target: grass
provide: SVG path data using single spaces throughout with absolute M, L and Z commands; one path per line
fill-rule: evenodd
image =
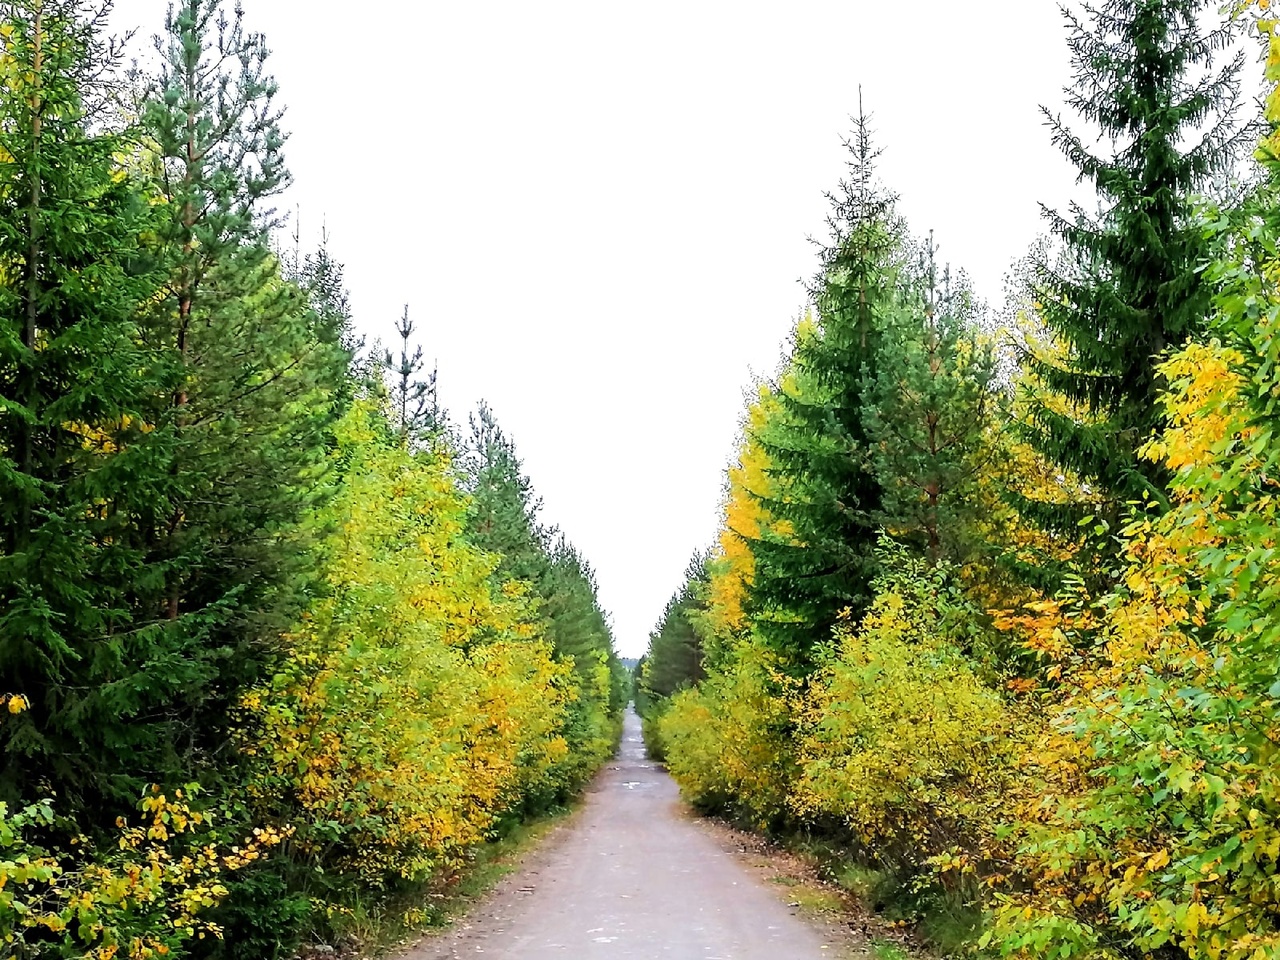
M 954 894 L 935 889 L 917 890 L 885 871 L 872 868 L 853 859 L 848 850 L 833 842 L 795 837 L 787 846 L 816 863 L 821 874 L 860 903 L 867 911 L 892 924 L 911 927 L 916 939 L 941 956 L 962 953 L 982 932 L 982 915 L 980 910 Z M 884 940 L 873 943 L 877 960 L 902 960 L 909 956 L 899 944 Z
M 899 944 L 883 940 L 874 940 L 871 945 L 873 957 L 877 960 L 911 960 L 910 956 Z
M 838 893 L 818 886 L 801 883 L 797 883 L 793 888 L 792 901 L 798 908 L 807 913 L 828 915 L 841 912 L 844 908 L 844 901 Z
M 948 903 L 940 899 L 935 903 L 927 905 L 919 920 L 918 927 L 919 934 L 930 944 L 946 955 L 959 952 L 963 948 L 970 945 L 982 932 L 982 912 L 972 905 Z
M 382 957 L 433 930 L 448 926 L 453 920 L 465 913 L 507 876 L 515 871 L 528 853 L 572 812 L 573 807 L 558 807 L 535 819 L 512 826 L 501 836 L 477 848 L 470 863 L 447 881 L 404 892 L 390 899 L 372 896 L 355 900 L 342 913 L 330 919 L 337 941 L 363 957 Z

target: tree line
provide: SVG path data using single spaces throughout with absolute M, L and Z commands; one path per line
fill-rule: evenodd
M 267 44 L 225 0 L 179 0 L 156 38 L 155 69 L 127 68 L 107 28 L 108 4 L 77 0 L 9 0 L 0 4 L 0 785 L 0 955 L 24 958 L 289 957 L 302 941 L 341 942 L 380 922 L 421 921 L 427 892 L 450 880 L 484 844 L 527 817 L 563 803 L 613 751 L 627 686 L 588 561 L 548 523 L 512 442 L 487 406 L 459 425 L 440 407 L 406 308 L 398 357 L 363 348 L 354 335 L 342 270 L 325 245 L 306 254 L 282 250 L 276 200 L 289 183 L 277 86 L 269 71 Z
M 981 304 L 962 273 L 943 264 L 933 238 L 912 233 L 876 172 L 877 147 L 866 115 L 855 117 L 846 177 L 831 194 L 830 235 L 781 367 L 748 398 L 738 456 L 728 471 L 721 534 L 709 553 L 698 556 L 660 619 L 636 678 L 649 743 L 697 806 L 825 845 L 836 875 L 943 948 L 1010 957 L 1249 959 L 1280 957 L 1280 727 L 1276 401 L 1280 201 L 1280 43 L 1266 2 L 1221 13 L 1199 0 L 1111 0 L 1065 16 L 1073 67 L 1070 123 L 1046 110 L 1049 134 L 1097 196 L 1097 207 L 1047 212 L 1049 235 L 1019 263 L 1004 311 Z M 1255 118 L 1243 93 L 1251 78 L 1250 36 L 1260 42 L 1268 94 Z

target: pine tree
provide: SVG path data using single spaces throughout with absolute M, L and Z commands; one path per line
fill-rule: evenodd
M 245 685 L 255 683 L 280 651 L 279 633 L 294 620 L 305 597 L 311 562 L 304 516 L 327 494 L 329 430 L 350 390 L 347 381 L 349 335 L 334 308 L 290 272 L 271 246 L 270 231 L 281 222 L 270 202 L 288 184 L 275 83 L 266 71 L 266 39 L 245 29 L 239 7 L 228 17 L 224 0 L 182 0 L 170 9 L 162 35 L 155 40 L 162 64 L 150 85 L 142 116 L 150 142 L 152 188 L 163 217 L 155 250 L 168 280 L 148 315 L 145 331 L 148 344 L 172 357 L 177 371 L 170 393 L 160 398 L 153 420 L 176 441 L 168 468 L 167 515 L 149 531 L 151 554 L 164 564 L 163 616 L 188 640 L 192 658 L 210 670 L 212 682 L 190 693 L 181 710 L 191 719 L 189 751 L 194 758 L 220 748 L 228 707 Z
M 1125 501 L 1148 499 L 1162 504 L 1169 477 L 1164 468 L 1136 455 L 1161 422 L 1156 358 L 1204 329 L 1210 294 L 1201 269 L 1213 254 L 1193 215 L 1192 199 L 1214 173 L 1233 163 L 1241 129 L 1231 121 L 1239 96 L 1239 56 L 1216 68 L 1214 61 L 1233 36 L 1229 25 L 1206 33 L 1199 24 L 1209 5 L 1201 0 L 1109 0 L 1100 6 L 1085 6 L 1083 19 L 1067 12 L 1075 76 L 1067 101 L 1114 150 L 1105 156 L 1046 110 L 1054 142 L 1098 193 L 1102 211 L 1092 218 L 1076 207 L 1068 215 L 1046 212 L 1054 232 L 1066 245 L 1066 269 L 1041 260 L 1037 268 L 1036 296 L 1043 321 L 1066 349 L 1064 360 L 1030 357 L 1030 370 L 1043 387 L 1032 398 L 1024 432 L 1032 446 L 1089 485 L 1116 512 Z M 1027 502 L 1026 510 L 1051 528 L 1074 528 L 1079 510 Z
M 996 386 L 996 359 L 993 347 L 980 336 L 978 328 L 979 307 L 964 275 L 953 279 L 947 266 L 939 269 L 936 246 L 931 235 L 903 277 L 903 308 L 885 318 L 872 402 L 868 406 L 865 427 L 882 496 L 880 524 L 896 538 L 915 544 L 934 562 L 944 558 L 962 564 L 975 546 L 975 510 L 980 501 L 976 488 L 984 454 L 986 433 L 1001 411 L 1002 397 Z
M 771 645 L 800 673 L 808 671 L 815 647 L 830 640 L 831 628 L 845 609 L 861 610 L 869 598 L 882 493 L 873 468 L 865 426 L 884 325 L 900 307 L 898 290 L 902 253 L 902 227 L 894 211 L 894 199 L 878 184 L 869 118 L 861 114 L 848 145 L 850 174 L 832 198 L 831 239 L 822 251 L 822 270 L 812 290 L 818 313 L 817 329 L 802 326 L 796 336 L 792 367 L 777 389 L 779 412 L 754 438 L 769 461 L 772 492 L 761 504 L 786 529 L 784 534 L 770 533 L 753 544 L 756 566 L 748 613 Z
M 437 392 L 438 370 L 433 370 L 424 380 L 418 377 L 425 365 L 422 348 L 418 346 L 410 353 L 410 345 L 415 328 L 409 317 L 409 306 L 405 305 L 401 319 L 397 322 L 396 331 L 401 341 L 400 355 L 398 360 L 391 351 L 386 351 L 382 365 L 391 378 L 391 402 L 402 444 L 408 445 L 415 439 L 435 432 L 443 427 Z
M 155 214 L 140 186 L 116 161 L 132 152 L 131 131 L 119 129 L 107 107 L 106 87 L 119 81 L 118 53 L 103 39 L 107 6 L 75 0 L 15 0 L 0 4 L 0 320 L 0 688 L 21 691 L 33 708 L 0 729 L 0 797 L 34 789 L 56 790 L 71 802 L 96 809 L 99 799 L 129 796 L 170 763 L 185 732 L 167 707 L 203 674 L 140 608 L 162 574 L 149 559 L 139 531 L 161 518 L 165 496 L 163 463 L 169 440 L 148 417 L 153 397 L 170 383 L 165 359 L 139 338 L 138 312 L 156 293 L 160 279 L 141 239 L 156 228 Z

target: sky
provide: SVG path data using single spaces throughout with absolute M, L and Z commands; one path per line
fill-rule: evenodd
M 884 152 L 880 170 L 914 232 L 934 231 L 943 259 L 969 272 L 980 295 L 998 304 L 1005 273 L 1043 230 L 1039 204 L 1062 205 L 1074 192 L 1074 172 L 1050 144 L 1038 107 L 1058 109 L 1070 69 L 1061 15 L 1051 0 L 975 0 L 947 7 L 856 0 L 773 3 L 667 0 L 635 4 L 557 0 L 243 0 L 248 27 L 266 32 L 291 136 L 286 154 L 296 182 L 284 200 L 306 245 L 328 230 L 331 252 L 344 263 L 357 328 L 369 341 L 393 339 L 393 324 L 407 303 L 427 358 L 438 362 L 441 398 L 459 421 L 484 398 L 514 441 L 544 505 L 543 519 L 559 525 L 594 566 L 622 655 L 638 656 L 693 553 L 715 540 L 726 465 L 734 455 L 745 396 L 755 378 L 773 371 L 805 298 L 801 282 L 817 269 L 814 246 L 846 157 L 842 144 L 861 95 Z M 166 0 L 116 0 L 115 24 L 147 38 L 162 26 Z

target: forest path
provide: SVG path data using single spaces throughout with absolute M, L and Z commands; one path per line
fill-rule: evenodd
M 549 960 L 553 958 L 637 960 L 830 960 L 840 955 L 841 946 L 799 917 L 784 901 L 786 890 L 766 883 L 706 827 L 686 814 L 671 776 L 645 757 L 639 718 L 628 709 L 620 755 L 596 781 L 579 813 L 485 902 L 448 932 L 417 945 L 402 960 L 447 960 L 482 956 L 491 960 Z

